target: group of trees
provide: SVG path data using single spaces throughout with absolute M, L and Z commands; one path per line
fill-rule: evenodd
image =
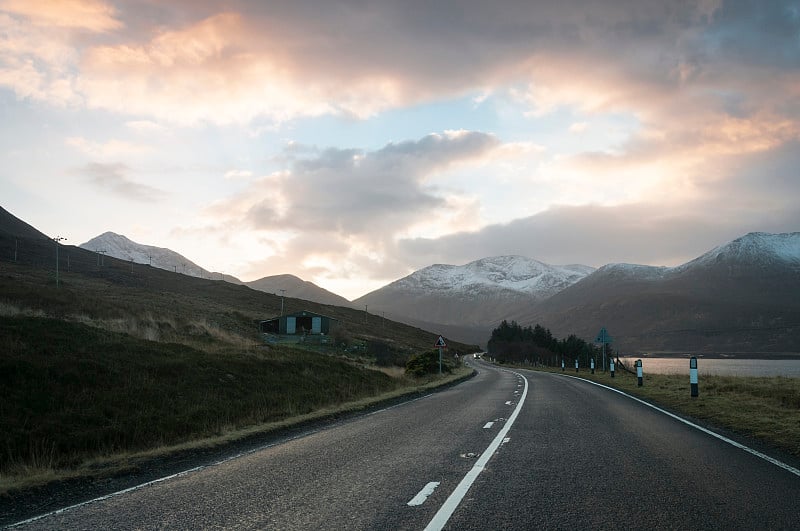
M 574 335 L 570 335 L 565 339 L 558 339 L 553 336 L 550 330 L 539 325 L 523 327 L 514 321 L 509 323 L 504 319 L 499 326 L 493 330 L 487 345 L 487 350 L 490 356 L 502 363 L 527 363 L 539 365 L 558 366 L 563 358 L 571 367 L 577 357 L 581 366 L 588 366 L 591 358 L 597 359 L 601 354 L 601 350 Z

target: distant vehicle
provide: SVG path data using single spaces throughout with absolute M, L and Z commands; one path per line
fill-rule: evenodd
M 478 353 L 474 353 L 473 355 L 474 359 L 480 359 L 480 355 Z

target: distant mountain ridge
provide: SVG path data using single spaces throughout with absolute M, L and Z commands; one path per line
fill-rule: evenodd
M 108 231 L 80 245 L 81 248 L 124 260 L 142 264 L 148 264 L 154 267 L 171 271 L 204 278 L 222 278 L 222 273 L 213 273 L 203 268 L 184 256 L 170 249 L 137 243 L 122 235 Z M 238 279 L 228 276 L 225 280 L 239 283 Z
M 80 245 L 81 248 L 124 260 L 142 264 L 148 264 L 161 269 L 203 278 L 224 280 L 236 284 L 243 284 L 260 291 L 326 304 L 341 306 L 350 306 L 350 302 L 346 299 L 314 284 L 289 274 L 275 275 L 248 282 L 243 282 L 232 275 L 208 271 L 182 255 L 172 250 L 138 243 L 122 235 L 111 232 L 106 232 Z
M 295 275 L 287 274 L 283 274 L 264 277 L 255 281 L 245 282 L 245 285 L 264 292 L 300 299 L 309 300 L 322 304 L 350 307 L 351 303 L 345 298 L 322 288 L 311 282 L 303 280 Z
M 751 233 L 715 248 L 684 264 L 674 267 L 660 267 L 613 264 L 604 266 L 585 278 L 533 307 L 511 313 L 508 317 L 521 323 L 538 323 L 551 328 L 555 335 L 572 333 L 587 338 L 593 338 L 601 326 L 605 326 L 616 340 L 614 348 L 633 351 L 758 352 L 800 352 L 800 232 L 779 234 Z
M 510 308 L 533 304 L 555 294 L 589 274 L 594 268 L 582 265 L 553 266 L 536 260 L 519 256 L 497 256 L 474 261 L 461 266 L 438 264 L 421 269 L 384 287 L 369 293 L 353 301 L 355 305 L 366 305 L 376 311 L 383 311 L 387 315 L 421 327 L 429 326 L 444 331 L 448 330 L 456 332 L 477 326 L 482 329 L 489 323 L 502 320 Z
M 503 319 L 514 320 L 525 326 L 539 323 L 561 338 L 572 333 L 591 341 L 601 326 L 608 329 L 615 341 L 611 348 L 624 352 L 645 352 L 678 351 L 730 353 L 742 352 L 763 353 L 800 352 L 800 232 L 774 234 L 758 232 L 746 234 L 675 267 L 612 263 L 596 269 L 580 265 L 554 266 L 520 256 L 487 257 L 461 266 L 438 264 L 426 267 L 348 303 L 346 299 L 292 275 L 277 275 L 246 283 L 255 289 L 296 298 L 340 306 L 368 307 L 370 314 L 380 314 L 464 342 L 485 344 L 492 329 Z M 164 268 L 181 271 L 183 262 L 206 275 L 213 275 L 175 252 L 151 246 L 140 246 L 120 236 L 119 253 L 128 244 L 127 253 L 118 257 L 142 263 L 162 263 L 157 250 L 170 257 Z M 81 246 L 95 252 L 100 246 L 113 256 L 109 242 L 91 240 Z

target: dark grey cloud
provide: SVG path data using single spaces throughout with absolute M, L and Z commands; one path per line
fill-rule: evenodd
M 494 136 L 475 132 L 459 132 L 444 134 L 431 134 L 419 140 L 390 144 L 379 150 L 371 152 L 351 149 L 328 149 L 311 158 L 295 159 L 286 174 L 264 186 L 271 187 L 280 201 L 271 196 L 267 188 L 260 192 L 267 197 L 251 208 L 247 215 L 250 222 L 259 229 L 294 229 L 345 235 L 360 234 L 380 234 L 387 237 L 413 222 L 426 212 L 443 205 L 445 201 L 424 183 L 427 176 L 450 165 L 478 156 L 500 144 Z M 282 210 L 277 203 L 284 205 Z

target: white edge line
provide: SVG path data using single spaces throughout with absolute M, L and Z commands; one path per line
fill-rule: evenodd
M 423 487 L 418 494 L 407 503 L 408 506 L 415 506 L 422 505 L 433 492 L 439 486 L 440 482 L 430 482 Z
M 10 524 L 5 528 L 10 528 L 24 525 L 69 511 L 94 503 L 99 502 L 162 482 L 225 463 L 244 456 L 317 433 L 325 428 L 321 428 L 299 434 L 295 436 L 277 441 L 233 455 L 211 463 L 195 467 L 133 486 L 98 497 L 52 511 Z M 430 393 L 422 396 L 365 414 L 364 416 L 370 416 L 430 397 L 434 393 Z
M 515 409 L 503 427 L 474 465 L 457 486 L 437 512 L 426 527 L 425 531 L 440 531 L 448 521 L 469 489 L 503 441 L 520 412 L 524 403 L 528 390 L 528 379 L 516 372 L 508 371 L 523 378 L 525 383 L 524 390 L 520 400 Z
M 800 470 L 774 458 L 708 429 L 694 423 L 650 403 L 615 388 L 586 379 L 568 375 L 559 375 L 579 380 L 616 392 L 647 406 L 659 412 L 675 419 L 689 426 L 705 433 L 777 466 L 799 477 L 800 477 Z

